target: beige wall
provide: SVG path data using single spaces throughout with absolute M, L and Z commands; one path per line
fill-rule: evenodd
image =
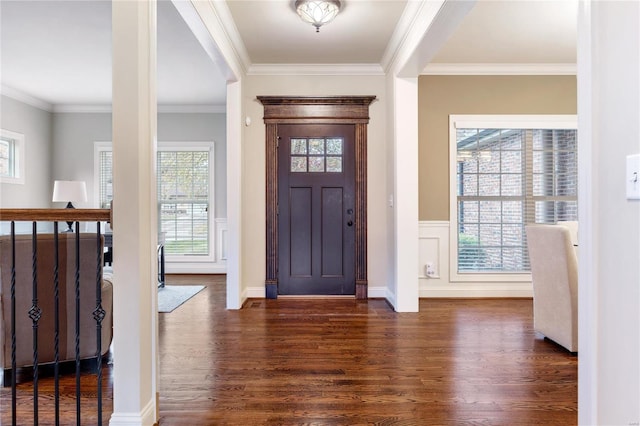
M 420 76 L 419 81 L 419 220 L 449 220 L 449 114 L 577 114 L 576 83 L 576 76 Z

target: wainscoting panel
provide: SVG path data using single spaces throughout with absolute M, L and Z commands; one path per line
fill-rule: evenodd
M 217 262 L 227 261 L 227 218 L 215 218 L 216 234 L 216 248 L 217 246 L 216 254 Z
M 468 298 L 533 297 L 531 281 L 519 282 L 495 282 L 479 281 L 451 282 L 450 277 L 450 266 L 449 221 L 420 221 L 418 239 L 419 247 L 419 262 L 416 266 L 419 280 L 419 294 L 420 298 L 437 297 Z M 265 289 L 263 283 L 253 283 L 244 290 L 242 298 L 265 298 Z M 392 302 L 394 295 L 385 287 L 375 287 L 369 286 L 368 293 L 368 298 L 385 298 Z M 433 266 L 432 274 L 427 275 L 426 264 L 430 262 Z
M 419 292 L 419 297 L 458 297 L 462 298 L 483 297 L 533 297 L 531 281 L 517 282 L 498 282 L 476 281 L 454 282 L 450 280 L 450 268 L 453 267 L 450 261 L 450 221 L 420 221 L 419 226 L 419 256 L 418 275 L 420 281 Z M 433 265 L 431 274 L 427 275 L 427 262 Z

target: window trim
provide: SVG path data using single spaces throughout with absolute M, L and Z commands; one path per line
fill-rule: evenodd
M 0 176 L 0 183 L 17 184 L 25 184 L 26 163 L 25 148 L 25 138 L 24 134 L 19 133 L 3 129 L 0 129 L 0 138 L 13 140 L 14 148 L 14 176 Z
M 524 282 L 531 281 L 531 274 L 527 272 L 484 273 L 472 272 L 458 273 L 458 226 L 457 203 L 457 151 L 456 130 L 460 128 L 515 129 L 547 129 L 551 130 L 564 129 L 577 130 L 577 115 L 491 115 L 457 115 L 451 114 L 449 118 L 449 214 L 450 218 L 449 235 L 449 268 L 450 282 Z
M 208 208 L 209 230 L 209 254 L 196 256 L 180 255 L 166 255 L 165 259 L 167 263 L 209 263 L 216 262 L 216 257 L 217 251 L 215 229 L 216 228 L 215 215 L 215 142 L 211 141 L 204 142 L 200 141 L 187 141 L 181 142 L 168 141 L 164 142 L 158 142 L 157 147 L 158 151 L 209 151 L 209 203 Z M 112 151 L 112 142 L 94 142 L 94 205 L 99 207 L 100 201 L 100 190 L 99 186 L 100 174 L 100 152 L 107 151 Z M 157 174 L 157 157 L 154 161 Z

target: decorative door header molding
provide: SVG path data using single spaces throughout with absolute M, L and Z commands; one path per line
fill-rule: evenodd
M 266 124 L 274 123 L 307 124 L 352 124 L 369 122 L 369 105 L 377 98 L 373 96 L 342 96 L 320 97 L 295 97 L 273 96 L 258 96 L 257 99 L 264 105 L 264 120 Z

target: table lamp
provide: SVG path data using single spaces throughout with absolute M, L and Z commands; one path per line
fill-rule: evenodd
M 87 198 L 86 185 L 84 181 L 74 181 L 56 180 L 54 183 L 52 202 L 67 202 L 66 208 L 74 208 L 72 202 L 86 202 Z M 73 232 L 72 226 L 73 222 L 67 222 L 68 228 L 65 232 Z

